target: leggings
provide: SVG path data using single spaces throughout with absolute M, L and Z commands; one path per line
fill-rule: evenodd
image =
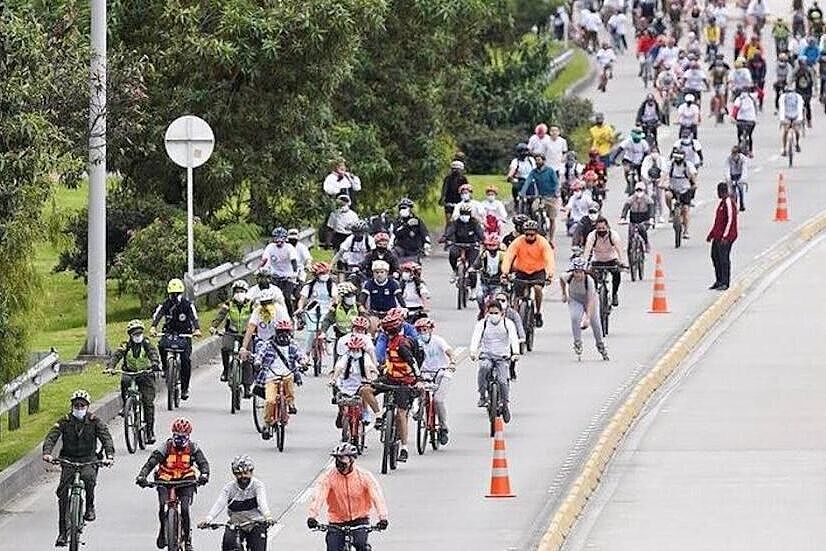
M 571 327 L 575 343 L 581 343 L 582 339 L 582 331 L 581 324 L 582 318 L 586 311 L 586 305 L 571 297 L 568 303 L 570 315 Z M 594 296 L 595 303 L 593 312 L 590 318 L 590 326 L 593 332 L 595 341 L 598 347 L 603 344 L 603 337 L 600 319 L 599 303 Z
M 506 357 L 484 357 L 480 359 L 477 375 L 477 381 L 478 391 L 480 396 L 485 396 L 487 387 L 487 379 L 488 375 L 492 369 L 497 369 L 500 389 L 502 399 L 505 404 L 509 404 L 509 373 L 510 359 Z

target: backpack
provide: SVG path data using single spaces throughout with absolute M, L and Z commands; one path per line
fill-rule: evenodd
M 314 286 L 319 281 L 315 279 L 306 284 L 308 287 L 308 299 L 313 299 Z M 333 281 L 334 280 L 330 279 L 326 282 L 326 286 L 328 295 L 331 299 L 334 298 L 332 291 Z

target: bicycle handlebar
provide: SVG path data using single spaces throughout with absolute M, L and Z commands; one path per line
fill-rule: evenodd
M 148 479 L 144 487 L 148 488 L 161 487 L 165 487 L 169 488 L 174 487 L 181 487 L 196 486 L 200 484 L 197 479 L 188 480 L 170 481 L 165 481 L 159 480 L 149 481 Z
M 110 375 L 115 375 L 120 374 L 135 377 L 146 374 L 162 373 L 164 371 L 161 369 L 155 369 L 135 371 L 126 371 L 122 369 L 116 369 L 106 369 L 102 371 L 103 374 Z
M 377 525 L 344 526 L 338 526 L 327 524 L 318 524 L 318 526 L 310 530 L 321 532 L 326 532 L 330 530 L 348 533 L 363 530 L 370 532 L 383 530 Z
M 265 521 L 247 521 L 242 523 L 237 524 L 229 522 L 223 523 L 212 523 L 198 524 L 197 527 L 203 530 L 214 530 L 226 527 L 231 529 L 236 530 L 250 526 L 259 526 L 268 529 L 271 525 Z
M 92 461 L 82 462 L 76 462 L 65 459 L 66 458 L 57 457 L 52 459 L 49 463 L 56 465 L 63 465 L 77 468 L 81 468 L 87 466 L 102 466 L 111 467 L 111 463 L 106 461 L 97 459 Z

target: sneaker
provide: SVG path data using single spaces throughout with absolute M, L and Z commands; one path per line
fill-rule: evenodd
M 270 427 L 265 427 L 262 431 L 261 436 L 263 440 L 267 440 L 271 439 L 272 435 L 272 428 Z
M 724 284 L 722 284 L 716 288 L 720 291 L 725 291 L 729 289 L 729 286 Z
M 543 325 L 543 318 L 541 314 L 536 314 L 534 318 L 534 324 L 536 328 L 541 328 Z
M 711 290 L 716 290 L 718 289 L 720 284 L 715 282 L 715 283 L 711 285 L 708 289 Z
M 383 417 L 377 417 L 375 421 L 374 426 L 377 431 L 382 431 L 384 427 L 384 421 Z
M 155 433 L 148 432 L 146 438 L 146 444 L 151 445 L 155 443 L 156 442 L 156 438 L 154 434 Z
M 66 547 L 68 544 L 68 535 L 65 533 L 60 533 L 57 538 L 55 542 L 55 547 Z
M 745 206 L 741 205 L 740 204 L 739 211 L 742 212 L 746 211 L 746 210 Z
M 583 348 L 582 343 L 581 341 L 575 341 L 573 345 L 574 351 L 577 356 L 581 356 Z
M 470 289 L 468 295 L 468 299 L 472 301 L 476 300 L 477 296 L 477 292 L 475 288 L 471 288 L 473 289 Z
M 439 444 L 443 446 L 448 444 L 449 440 L 448 429 L 439 429 L 438 436 L 438 438 Z
M 786 157 L 787 155 L 786 151 L 787 150 L 783 149 L 780 154 L 782 157 Z
M 795 150 L 798 153 L 802 152 L 801 151 L 801 149 L 798 143 L 797 145 L 796 143 Z
M 503 420 L 505 423 L 509 423 L 511 419 L 511 415 L 508 404 L 503 404 L 502 408 L 502 412 L 501 412 Z
M 162 531 L 160 531 L 156 539 L 156 545 L 158 549 L 162 549 L 166 547 L 166 540 L 165 533 L 162 529 Z
M 343 426 L 343 421 L 341 412 L 339 411 L 336 418 L 335 423 L 336 428 L 341 429 Z
M 484 408 L 487 406 L 487 401 L 485 397 L 480 397 L 477 403 L 477 407 Z
M 401 448 L 397 459 L 398 462 L 406 462 L 408 459 L 408 450 L 404 448 Z
M 191 542 L 187 541 L 184 546 L 184 550 L 187 551 L 194 551 L 194 548 Z
M 617 307 L 619 306 L 618 297 L 617 295 L 613 295 L 612 300 L 612 305 L 613 307 Z
M 88 507 L 84 514 L 83 519 L 87 522 L 91 522 L 95 521 L 96 517 L 96 515 L 94 507 Z
M 289 407 L 288 405 L 288 412 L 290 415 L 294 415 L 297 414 L 297 410 L 295 406 L 294 405 L 290 405 Z
M 689 239 L 690 237 L 687 231 L 684 231 L 683 234 L 683 239 Z
M 598 351 L 601 355 L 604 361 L 609 361 L 609 357 L 605 346 L 604 343 L 602 344 L 597 346 Z
M 185 400 L 184 401 L 188 400 L 189 396 L 189 394 L 188 390 L 181 392 L 181 400 Z

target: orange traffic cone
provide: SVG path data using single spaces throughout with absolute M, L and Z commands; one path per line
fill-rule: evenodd
M 669 313 L 666 296 L 665 279 L 662 263 L 662 258 L 661 253 L 657 253 L 656 257 L 652 304 L 649 313 Z
M 485 497 L 490 498 L 505 498 L 516 497 L 511 491 L 509 478 L 507 460 L 505 451 L 504 424 L 502 417 L 495 418 L 495 428 L 490 491 Z
M 788 201 L 786 188 L 783 175 L 781 172 L 778 177 L 777 199 L 776 210 L 774 221 L 781 222 L 789 221 L 788 212 Z

